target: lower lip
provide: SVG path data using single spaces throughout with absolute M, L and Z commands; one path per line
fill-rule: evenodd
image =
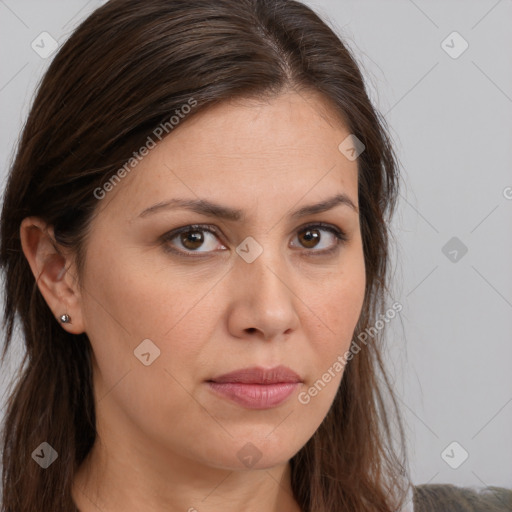
M 226 383 L 208 382 L 208 386 L 216 392 L 230 399 L 236 403 L 247 408 L 254 409 L 266 409 L 278 406 L 286 400 L 295 390 L 300 383 L 251 384 L 243 383 Z

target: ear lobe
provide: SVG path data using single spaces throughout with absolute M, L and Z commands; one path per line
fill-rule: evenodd
M 26 217 L 20 225 L 20 238 L 23 251 L 33 273 L 40 291 L 56 319 L 60 324 L 60 315 L 67 313 L 71 318 L 71 323 L 61 324 L 67 331 L 77 335 L 85 331 L 81 308 L 81 298 L 78 285 L 68 270 L 73 264 L 72 258 L 59 249 L 54 237 L 53 228 L 46 225 L 41 219 L 34 217 Z

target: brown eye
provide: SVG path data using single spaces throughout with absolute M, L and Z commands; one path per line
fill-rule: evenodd
M 302 230 L 299 234 L 299 238 L 303 237 L 301 242 L 304 247 L 309 248 L 313 248 L 319 243 L 321 236 L 319 230 L 307 228 L 308 229 Z
M 204 234 L 200 231 L 191 231 L 185 232 L 180 234 L 180 240 L 182 244 L 185 248 L 190 250 L 194 250 L 200 247 L 204 241 Z
M 165 234 L 162 239 L 164 250 L 182 255 L 203 255 L 228 249 L 219 241 L 218 233 L 214 228 L 207 225 L 189 225 Z
M 312 225 L 306 226 L 299 230 L 296 237 L 298 242 L 292 242 L 292 246 L 300 248 L 314 249 L 306 252 L 306 254 L 317 255 L 326 255 L 330 253 L 334 254 L 340 247 L 342 243 L 349 241 L 346 233 L 339 228 L 333 225 L 322 223 L 317 223 Z

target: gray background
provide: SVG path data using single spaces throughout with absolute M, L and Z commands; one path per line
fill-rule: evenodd
M 372 100 L 387 120 L 402 167 L 402 189 L 399 209 L 392 224 L 397 242 L 392 261 L 395 269 L 394 296 L 404 307 L 399 319 L 393 320 L 388 335 L 388 358 L 392 377 L 406 423 L 412 480 L 415 484 L 447 482 L 478 487 L 489 485 L 512 486 L 512 125 L 512 0 L 452 1 L 401 0 L 391 1 L 320 0 L 307 3 L 330 22 L 353 50 L 364 72 Z M 3 192 L 7 170 L 35 88 L 50 59 L 41 58 L 30 45 L 45 30 L 62 43 L 78 23 L 103 2 L 96 0 L 0 0 L 0 118 L 0 166 Z M 0 386 L 3 407 L 11 370 L 19 363 L 16 357 L 1 371 Z M 463 39 L 470 46 L 457 58 L 450 57 L 463 48 Z M 455 236 L 455 245 L 442 248 Z M 454 30 L 462 36 L 448 37 Z

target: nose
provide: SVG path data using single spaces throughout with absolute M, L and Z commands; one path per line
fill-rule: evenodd
M 232 335 L 239 338 L 271 340 L 287 337 L 298 328 L 300 321 L 296 306 L 302 302 L 294 290 L 296 281 L 283 256 L 276 251 L 272 255 L 270 250 L 266 249 L 251 264 L 238 257 L 230 277 L 231 282 L 230 291 L 231 300 L 228 319 L 228 329 Z

